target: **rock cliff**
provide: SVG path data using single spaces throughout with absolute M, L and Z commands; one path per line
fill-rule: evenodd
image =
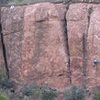
M 22 85 L 26 83 L 31 84 L 36 83 L 42 85 L 46 84 L 59 90 L 63 90 L 64 88 L 69 86 L 71 84 L 85 85 L 90 89 L 91 89 L 97 85 L 97 87 L 100 83 L 100 72 L 99 63 L 95 66 L 93 66 L 93 61 L 95 58 L 98 62 L 100 59 L 100 54 L 99 50 L 100 46 L 100 34 L 99 22 L 100 18 L 100 4 L 94 4 L 98 1 L 88 1 L 93 3 L 80 3 L 77 1 L 73 1 L 72 3 L 64 4 L 55 4 L 47 2 L 42 3 L 38 3 L 30 5 L 18 6 L 14 7 L 14 9 L 10 9 L 9 7 L 1 7 L 1 22 L 4 42 L 6 50 L 7 65 L 9 69 L 10 77 L 17 85 Z M 0 67 L 5 66 L 3 57 L 2 46 L 2 42 L 0 42 Z M 68 5 L 67 9 L 66 10 L 66 5 Z

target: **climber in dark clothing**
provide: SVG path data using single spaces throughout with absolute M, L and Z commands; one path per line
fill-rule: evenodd
M 100 64 L 100 61 L 98 61 L 94 60 L 93 64 L 94 68 L 99 62 Z

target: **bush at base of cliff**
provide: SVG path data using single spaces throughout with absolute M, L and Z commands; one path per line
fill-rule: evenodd
M 33 86 L 28 87 L 30 86 L 28 86 L 26 86 L 20 90 L 18 96 L 19 96 L 19 100 L 24 100 L 24 98 L 27 98 L 29 100 L 55 100 L 57 95 L 56 91 L 49 87 Z
M 7 4 L 8 0 L 0 0 L 0 4 Z
M 5 88 L 9 88 L 8 89 L 13 87 L 13 81 L 7 78 L 4 78 L 0 83 L 1 86 Z
M 94 92 L 93 100 L 100 100 L 100 91 L 96 92 Z
M 22 4 L 34 3 L 41 2 L 53 2 L 54 3 L 65 2 L 65 0 L 11 0 L 10 2 L 9 0 L 9 5 L 13 4 L 17 5 Z
M 9 100 L 4 94 L 0 92 L 0 100 Z
M 42 94 L 42 100 L 55 100 L 55 98 L 57 95 L 55 91 L 49 91 L 51 90 L 47 91 L 43 91 Z
M 71 85 L 73 86 L 69 89 L 66 89 L 64 92 L 64 100 L 85 100 L 85 93 L 84 89 L 75 85 Z
M 12 88 L 13 86 L 13 81 L 12 80 L 7 78 L 6 73 L 6 72 L 5 68 L 0 68 L 0 86 L 3 88 Z

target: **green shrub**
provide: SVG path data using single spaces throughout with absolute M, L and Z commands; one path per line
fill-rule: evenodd
M 12 99 L 14 96 L 14 92 L 11 92 L 11 89 L 4 88 L 0 88 L 0 93 L 4 95 L 10 99 L 8 100 L 12 100 Z M 0 98 L 0 100 L 1 100 L 1 99 Z
M 4 94 L 0 93 L 0 100 L 9 100 Z
M 85 93 L 83 88 L 73 85 L 72 86 L 70 89 L 66 89 L 64 92 L 64 99 L 67 100 L 85 100 Z
M 55 100 L 55 99 L 57 95 L 55 91 L 43 91 L 42 94 L 42 100 Z
M 11 88 L 13 86 L 13 82 L 9 79 L 7 78 L 5 69 L 3 68 L 1 68 L 0 71 L 0 86 L 6 88 Z
M 94 92 L 93 100 L 100 100 L 100 91 L 96 92 Z
M 23 1 L 19 0 L 14 0 L 15 5 L 16 4 L 19 4 Z
M 0 0 L 0 4 L 7 4 L 8 0 Z
M 18 95 L 20 100 L 24 100 L 23 99 L 26 95 L 29 99 L 30 100 L 55 100 L 55 99 L 57 95 L 56 91 L 55 91 L 52 89 L 48 87 L 42 87 L 35 85 L 31 86 L 23 86 L 25 87 L 21 89 Z
M 8 79 L 9 78 L 4 78 L 0 83 L 2 87 L 7 88 L 12 88 L 13 87 L 13 83 L 12 80 Z
M 44 2 L 55 2 L 53 3 L 65 2 L 65 0 L 13 0 L 9 1 L 10 6 L 12 4 L 18 5 L 21 4 L 31 3 Z
M 25 85 L 24 86 L 20 91 L 23 95 L 28 96 L 32 95 L 34 91 L 38 90 L 39 88 L 40 90 L 40 87 L 36 85 L 31 86 Z
M 0 83 L 3 79 L 4 81 L 5 76 L 6 78 L 6 73 L 5 68 L 0 68 Z

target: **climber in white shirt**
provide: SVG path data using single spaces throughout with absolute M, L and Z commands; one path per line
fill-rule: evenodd
M 10 10 L 14 9 L 14 5 L 11 5 L 10 9 L 12 9 Z

